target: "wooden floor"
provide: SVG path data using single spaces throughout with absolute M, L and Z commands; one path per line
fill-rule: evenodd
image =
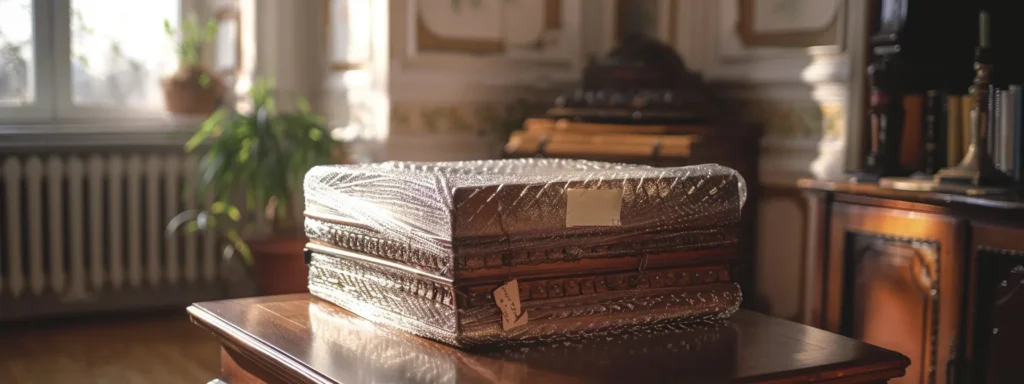
M 0 323 L 0 383 L 191 383 L 205 383 L 216 377 L 219 370 L 219 345 L 211 334 L 191 324 L 182 310 L 161 314 L 109 316 L 94 318 L 11 324 Z

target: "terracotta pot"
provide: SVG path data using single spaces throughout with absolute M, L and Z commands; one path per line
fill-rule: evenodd
M 253 260 L 253 275 L 261 295 L 274 295 L 307 292 L 308 268 L 304 261 L 303 251 L 308 239 L 304 237 L 281 237 L 261 240 L 249 241 L 248 244 L 252 252 Z
M 169 112 L 177 114 L 208 115 L 216 110 L 225 92 L 225 87 L 220 79 L 215 75 L 199 67 L 191 67 L 181 69 L 162 80 L 166 108 Z M 210 82 L 206 87 L 200 86 L 200 79 L 205 72 L 210 78 Z

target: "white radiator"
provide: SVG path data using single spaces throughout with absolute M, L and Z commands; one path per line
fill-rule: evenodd
M 194 285 L 210 285 L 217 281 L 220 255 L 216 238 L 201 233 L 168 235 L 164 231 L 168 220 L 182 210 L 197 207 L 197 196 L 191 191 L 183 191 L 196 169 L 196 159 L 177 153 L 77 153 L 73 154 L 36 154 L 0 156 L 0 256 L 0 298 L 6 298 L 7 304 L 47 297 L 56 303 L 94 302 L 105 297 L 128 297 L 117 292 L 136 291 L 136 301 L 146 302 L 147 295 Z M 116 308 L 119 303 L 108 303 L 104 307 Z

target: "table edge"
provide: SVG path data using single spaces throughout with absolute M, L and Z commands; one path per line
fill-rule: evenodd
M 247 332 L 231 324 L 214 313 L 194 303 L 186 309 L 193 323 L 216 335 L 224 348 L 229 348 L 243 355 L 270 372 L 280 375 L 282 379 L 292 382 L 325 383 L 334 383 L 336 382 L 320 374 L 310 367 L 300 363 L 289 355 L 253 336 Z
M 314 383 L 338 383 L 332 379 L 321 374 L 311 367 L 303 364 L 284 352 L 223 319 L 215 313 L 203 307 L 201 303 L 194 303 L 186 309 L 193 323 L 203 328 L 217 336 L 223 347 L 236 351 L 268 371 L 289 382 Z M 892 358 L 858 366 L 854 371 L 840 372 L 842 363 L 835 363 L 820 367 L 826 369 L 818 372 L 805 368 L 788 371 L 793 377 L 782 379 L 781 383 L 791 379 L 801 382 L 808 379 L 820 380 L 824 382 L 857 378 L 886 379 L 902 377 L 911 361 L 904 354 L 871 345 L 869 346 L 897 355 Z M 778 373 L 769 373 L 742 379 L 738 382 L 749 382 L 749 380 L 779 380 Z M 751 315 L 764 317 L 775 320 L 788 321 L 757 312 L 746 310 Z M 829 332 L 818 329 L 814 329 L 823 332 Z
M 899 352 L 880 347 L 876 345 L 808 325 L 750 310 L 740 309 L 749 316 L 763 317 L 771 320 L 792 323 L 811 328 L 815 331 L 825 333 L 836 337 L 847 338 L 866 345 L 881 352 L 893 355 L 891 359 L 882 359 L 858 365 L 852 370 L 844 363 L 834 363 L 818 366 L 825 369 L 817 371 L 811 368 L 802 368 L 786 371 L 794 375 L 777 383 L 794 382 L 806 382 L 806 380 L 819 380 L 824 382 L 854 378 L 892 379 L 904 376 L 906 369 L 910 366 L 911 362 L 907 356 Z M 779 373 L 769 373 L 748 378 L 752 380 L 778 380 Z

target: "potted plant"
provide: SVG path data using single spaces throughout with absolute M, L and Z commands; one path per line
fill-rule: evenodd
M 204 209 L 185 211 L 173 218 L 168 226 L 168 232 L 206 230 L 216 231 L 227 240 L 225 256 L 240 255 L 248 264 L 258 287 L 263 294 L 276 294 L 300 292 L 306 289 L 307 271 L 303 255 L 306 239 L 303 232 L 301 211 L 294 210 L 296 199 L 302 199 L 301 188 L 305 173 L 314 166 L 331 162 L 333 152 L 339 149 L 339 144 L 330 137 L 323 118 L 312 112 L 308 103 L 302 99 L 296 101 L 297 111 L 288 113 L 278 111 L 272 83 L 258 79 L 249 93 L 251 109 L 247 114 L 232 107 L 221 107 L 212 114 L 185 146 L 186 152 L 201 152 L 195 190 L 201 195 L 212 195 L 214 202 Z
M 221 80 L 203 66 L 200 59 L 203 49 L 214 37 L 217 31 L 217 24 L 213 19 L 203 26 L 192 16 L 182 22 L 180 30 L 173 29 L 168 20 L 164 19 L 164 29 L 168 36 L 175 42 L 179 63 L 178 69 L 173 73 L 162 80 L 166 109 L 170 112 L 178 114 L 185 114 L 208 115 L 216 110 L 225 92 L 225 86 Z

